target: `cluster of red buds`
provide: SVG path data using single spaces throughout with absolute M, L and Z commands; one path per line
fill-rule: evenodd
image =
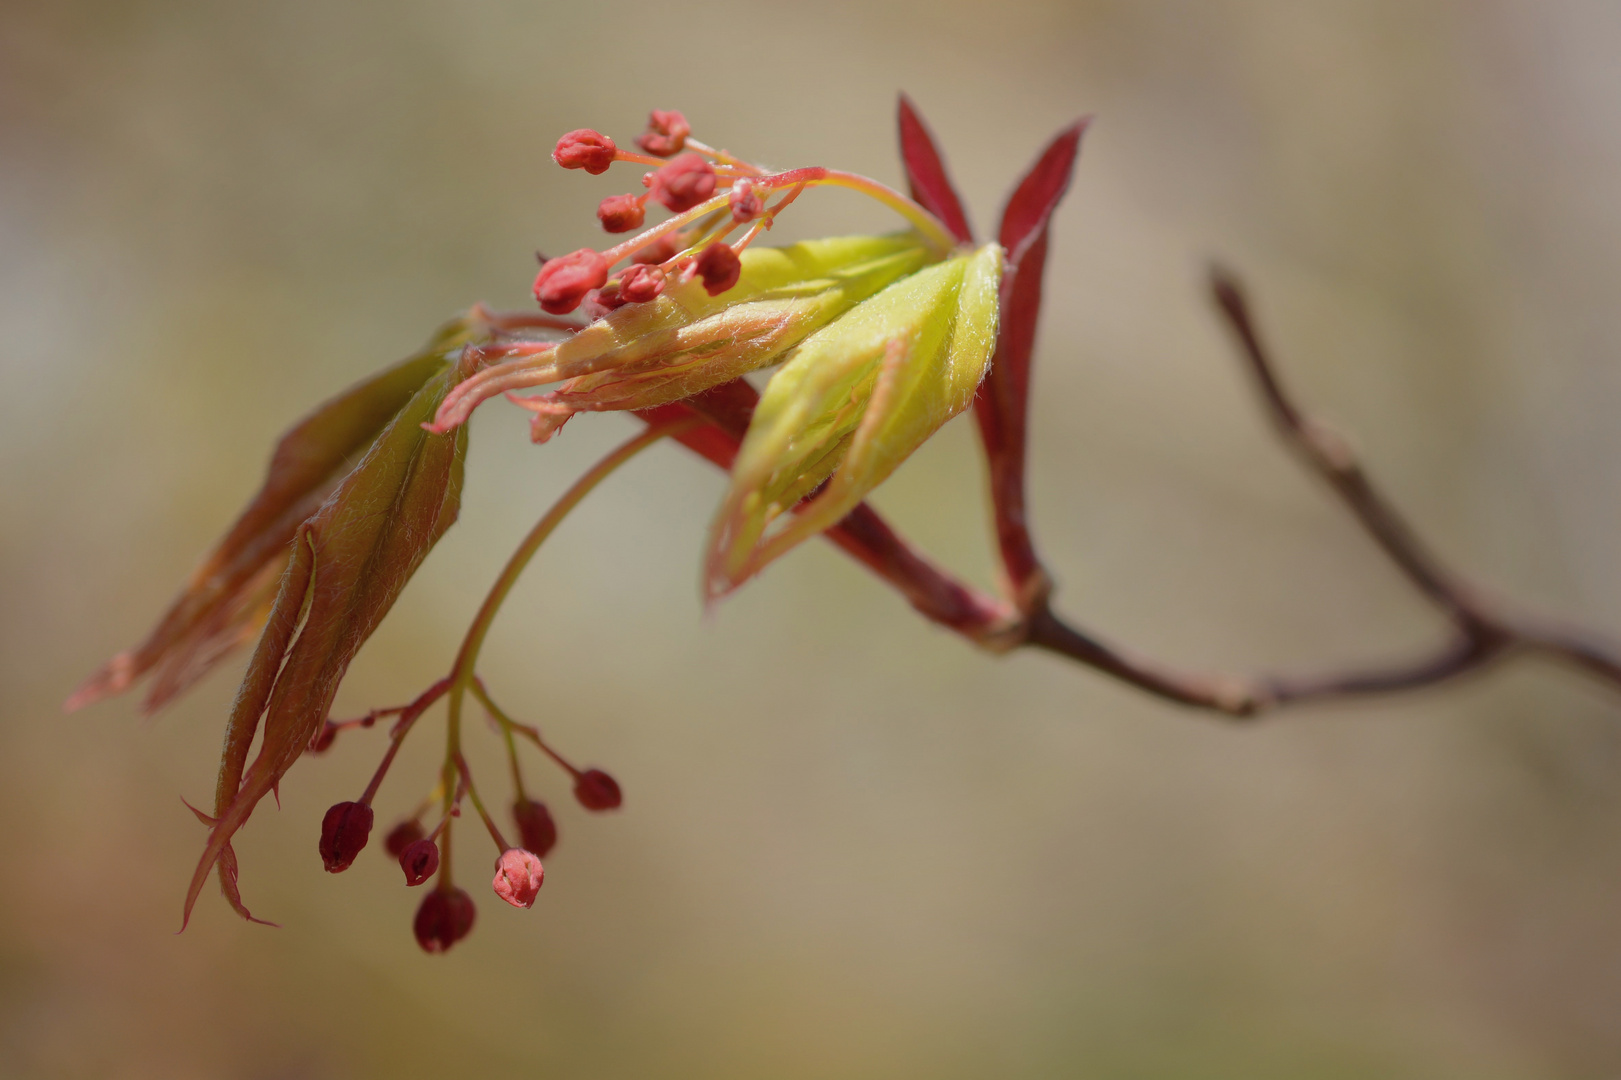
M 577 769 L 551 747 L 534 726 L 518 723 L 494 704 L 481 680 L 474 676 L 469 689 L 482 703 L 505 742 L 515 796 L 510 809 L 519 842 L 511 845 L 475 790 L 471 771 L 458 747 L 451 748 L 441 772 L 441 785 L 389 831 L 384 844 L 387 854 L 398 862 L 408 887 L 418 886 L 437 876 L 439 881 L 420 904 L 413 926 L 418 943 L 428 952 L 442 952 L 470 931 L 477 911 L 471 897 L 452 882 L 449 858 L 449 826 L 461 816 L 463 800 L 470 800 L 498 850 L 491 888 L 499 898 L 516 907 L 532 908 L 545 876 L 541 861 L 557 843 L 557 826 L 545 803 L 528 797 L 517 750 L 517 738 L 529 741 L 572 778 L 574 798 L 589 812 L 616 810 L 623 801 L 618 783 L 600 768 Z M 406 733 L 424 710 L 455 688 L 455 677 L 437 682 L 410 705 L 374 710 L 357 719 L 324 722 L 308 751 L 319 754 L 332 746 L 338 733 L 349 728 L 371 728 L 383 717 L 397 716 L 383 760 L 360 799 L 336 803 L 324 814 L 318 850 L 328 873 L 346 870 L 367 844 L 374 821 L 372 803 Z M 431 829 L 425 828 L 423 819 L 437 809 L 438 819 Z
M 691 127 L 681 112 L 655 110 L 637 144 L 644 153 L 623 150 L 608 136 L 591 129 L 574 130 L 560 138 L 551 156 L 561 167 L 601 174 L 618 161 L 655 167 L 641 178 L 645 192 L 611 196 L 601 201 L 596 214 L 605 232 L 620 234 L 643 228 L 648 201 L 655 201 L 678 216 L 711 209 L 718 191 L 724 193 L 725 207 L 684 233 L 667 226 L 603 252 L 585 248 L 544 262 L 534 283 L 534 294 L 544 312 L 566 316 L 583 305 L 596 315 L 629 303 L 647 303 L 661 294 L 670 278 L 699 279 L 713 297 L 735 287 L 742 267 L 738 256 L 813 177 L 771 177 L 763 185 L 764 170 L 691 138 Z M 727 233 L 746 224 L 755 226 L 734 243 L 725 242 Z M 630 264 L 610 282 L 613 265 L 628 258 Z M 766 206 L 770 192 L 787 189 L 777 204 Z

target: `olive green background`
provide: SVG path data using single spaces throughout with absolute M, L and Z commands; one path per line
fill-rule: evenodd
M 893 98 L 904 87 L 932 120 L 981 229 L 1041 142 L 1082 111 L 1099 114 L 1055 234 L 1033 409 L 1032 517 L 1069 611 L 1082 623 L 1189 666 L 1304 669 L 1397 655 L 1437 636 L 1438 622 L 1270 437 L 1200 288 L 1206 259 L 1224 256 L 1248 275 L 1288 376 L 1308 402 L 1355 433 L 1372 467 L 1447 559 L 1507 592 L 1621 632 L 1621 364 L 1621 10 L 1606 2 L 1366 2 L 636 3 L 58 3 L 0 7 L 0 1075 L 33 1078 L 665 1077 L 1602 1078 L 1621 1072 L 1621 697 L 1536 666 L 1397 701 L 1307 710 L 1241 730 L 1172 708 L 1050 657 L 989 658 L 927 624 L 850 560 L 812 544 L 706 617 L 697 599 L 698 557 L 722 477 L 677 447 L 655 449 L 604 485 L 545 548 L 494 629 L 485 670 L 501 699 L 626 787 L 623 812 L 590 818 L 536 759 L 527 771 L 563 831 L 535 910 L 508 910 L 478 886 L 479 926 L 447 957 L 423 956 L 408 932 L 417 895 L 375 850 L 339 878 L 323 874 L 314 848 L 323 809 L 359 791 L 382 749 L 381 731 L 353 733 L 295 769 L 239 842 L 245 898 L 283 930 L 244 925 L 209 891 L 185 935 L 172 934 L 202 833 L 178 799 L 206 800 L 238 661 L 151 724 L 124 698 L 63 719 L 58 703 L 99 661 L 137 639 L 256 483 L 273 438 L 311 404 L 412 349 L 445 316 L 476 300 L 524 306 L 534 257 L 593 243 L 596 200 L 637 186 L 634 168 L 594 179 L 548 162 L 556 135 L 589 124 L 628 140 L 650 107 L 685 109 L 701 137 L 772 165 L 833 164 L 897 183 Z M 475 420 L 464 514 L 351 671 L 339 711 L 404 701 L 447 667 L 460 632 L 512 544 L 570 478 L 637 426 L 621 417 L 581 417 L 551 446 L 530 447 L 521 412 L 495 402 Z M 992 581 L 973 430 L 958 421 L 915 457 L 875 499 L 905 531 L 975 581 Z M 779 237 L 890 228 L 887 212 L 845 192 L 801 198 Z M 381 829 L 431 782 L 439 714 L 409 744 L 378 801 Z M 474 725 L 474 764 L 501 799 L 497 745 Z M 463 875 L 477 883 L 486 853 L 468 830 Z

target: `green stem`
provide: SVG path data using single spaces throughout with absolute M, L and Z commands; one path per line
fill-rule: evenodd
M 466 792 L 499 850 L 504 852 L 509 846 L 478 794 L 465 759 L 458 754 L 456 760 L 456 765 L 461 775 Z
M 433 887 L 441 892 L 449 892 L 457 886 L 451 880 L 451 818 L 456 807 L 456 768 L 447 760 L 439 773 L 439 786 L 444 789 L 444 815 L 433 833 L 438 835 L 439 855 L 439 884 Z
M 447 681 L 447 740 L 443 774 L 447 800 L 446 813 L 450 812 L 461 756 L 460 740 L 462 702 L 467 691 L 474 683 L 477 659 L 497 612 L 536 552 L 566 516 L 606 477 L 642 450 L 665 437 L 686 431 L 705 422 L 700 418 L 694 417 L 652 427 L 617 447 L 583 474 L 533 527 L 506 564 L 469 627 Z M 468 780 L 469 794 L 494 835 L 499 835 Z M 440 888 L 449 888 L 448 849 L 442 860 Z M 450 831 L 447 824 L 445 838 L 447 846 Z
M 440 826 L 436 829 L 437 841 L 441 854 L 440 867 L 436 887 L 439 891 L 449 893 L 454 887 L 451 868 L 452 862 L 451 853 L 452 813 L 455 800 L 453 785 L 447 784 L 445 790 L 443 816 Z M 448 773 L 444 779 L 453 778 Z
M 547 744 L 539 732 L 538 728 L 518 722 L 498 706 L 489 695 L 481 680 L 475 680 L 471 687 L 472 692 L 498 722 L 511 746 L 514 734 L 522 734 L 533 743 L 552 760 L 576 779 L 581 775 L 579 770 L 563 758 Z
M 527 801 L 527 797 L 524 787 L 514 738 L 510 728 L 502 724 L 502 732 L 510 766 L 516 798 L 521 802 Z
M 538 549 L 567 515 L 605 478 L 639 452 L 666 436 L 683 433 L 703 423 L 700 418 L 693 417 L 649 428 L 610 452 L 577 480 L 534 526 L 510 558 L 480 608 L 464 639 L 451 674 L 452 692 L 465 691 L 472 681 L 478 655 L 497 612 Z
M 520 800 L 526 800 L 513 730 L 513 720 L 495 705 L 481 678 L 475 676 L 470 688 L 475 697 L 483 704 L 490 717 L 495 720 L 500 728 L 507 752 L 516 794 Z

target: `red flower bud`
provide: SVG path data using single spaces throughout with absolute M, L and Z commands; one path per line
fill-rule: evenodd
M 691 209 L 713 196 L 716 184 L 715 170 L 709 162 L 695 153 L 681 155 L 659 169 L 653 176 L 652 188 L 655 197 L 672 212 L 681 213 Z
M 498 859 L 492 886 L 498 897 L 515 907 L 531 908 L 544 880 L 544 872 L 540 859 L 532 852 L 519 848 L 508 848 Z
M 566 169 L 584 169 L 592 175 L 598 175 L 606 171 L 614 161 L 617 150 L 612 138 L 590 129 L 579 129 L 565 134 L 558 142 L 552 155 L 555 162 Z
M 665 235 L 635 252 L 632 258 L 632 263 L 655 265 L 670 261 L 681 249 L 673 235 Z
M 741 266 L 739 257 L 728 244 L 718 241 L 707 246 L 699 255 L 695 264 L 696 273 L 701 277 L 706 292 L 713 297 L 735 287 L 740 276 Z
M 607 281 L 608 265 L 601 253 L 591 249 L 581 249 L 570 254 L 549 260 L 541 267 L 534 284 L 534 295 L 544 311 L 556 315 L 567 314 L 577 308 L 587 293 L 602 286 Z
M 436 890 L 429 893 L 417 910 L 413 923 L 413 931 L 420 946 L 429 953 L 445 952 L 455 943 L 468 935 L 476 918 L 476 908 L 470 896 L 462 889 L 456 888 L 449 891 Z
M 385 849 L 391 857 L 398 858 L 407 847 L 424 837 L 424 832 L 419 820 L 412 818 L 399 823 L 390 831 L 385 840 Z
M 574 792 L 576 798 L 587 810 L 602 811 L 618 808 L 622 802 L 622 795 L 619 785 L 610 775 L 601 770 L 593 768 L 585 771 L 577 776 Z
M 641 303 L 653 300 L 664 290 L 665 276 L 663 272 L 655 267 L 643 265 L 632 265 L 620 275 L 619 295 L 624 303 Z
M 645 218 L 645 211 L 643 199 L 637 196 L 627 194 L 605 198 L 598 206 L 597 215 L 604 230 L 610 233 L 628 232 L 641 227 Z
M 729 203 L 734 223 L 744 223 L 752 221 L 762 213 L 764 208 L 764 201 L 756 186 L 750 179 L 744 178 L 737 181 L 731 189 Z
M 690 126 L 682 113 L 675 111 L 654 110 L 650 113 L 647 131 L 638 137 L 636 141 L 639 147 L 649 154 L 661 157 L 668 157 L 681 151 L 690 132 Z
M 543 803 L 521 798 L 514 803 L 512 812 L 519 831 L 522 847 L 543 859 L 555 845 L 557 838 L 557 831 L 555 823 L 547 808 Z
M 356 802 L 343 802 L 330 807 L 323 819 L 319 849 L 326 871 L 336 873 L 347 869 L 367 842 L 374 818 L 372 807 Z
M 407 846 L 398 858 L 406 879 L 406 884 L 413 887 L 424 882 L 437 871 L 440 860 L 440 852 L 435 842 L 428 839 L 419 839 Z

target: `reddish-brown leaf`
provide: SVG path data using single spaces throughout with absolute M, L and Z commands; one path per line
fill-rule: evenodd
M 230 652 L 251 640 L 267 616 L 297 528 L 317 510 L 355 460 L 390 420 L 469 337 L 465 321 L 448 323 L 420 353 L 358 384 L 315 410 L 283 436 L 273 453 L 263 485 L 221 541 L 192 574 L 185 587 L 145 641 L 111 660 L 92 676 L 64 704 L 69 711 L 126 689 L 146 672 L 155 677 L 141 709 L 150 714 L 180 694 Z
M 943 158 L 929 130 L 909 98 L 903 92 L 898 101 L 899 136 L 903 162 L 912 198 L 937 217 L 961 243 L 973 243 L 973 235 L 960 199 L 946 169 Z
M 1070 184 L 1081 138 L 1090 120 L 1082 119 L 1056 136 L 1014 189 L 1004 212 L 998 237 L 1009 254 L 1003 282 L 999 339 L 989 374 L 979 388 L 974 410 L 987 456 L 999 547 L 1007 579 L 1020 603 L 1030 602 L 1032 590 L 1041 588 L 1040 569 L 1026 519 L 1024 484 L 1026 454 L 1029 371 L 1041 301 L 1051 216 Z
M 999 240 L 1007 251 L 1010 264 L 1016 264 L 1026 246 L 1033 243 L 1037 232 L 1046 227 L 1051 215 L 1067 190 L 1072 177 L 1081 139 L 1092 118 L 1084 117 L 1059 133 L 1048 145 L 1011 194 L 1001 220 Z
M 326 716 L 349 663 L 380 622 L 432 546 L 455 519 L 459 504 L 466 440 L 465 425 L 452 434 L 434 435 L 422 430 L 460 374 L 449 365 L 424 384 L 396 415 L 316 514 L 301 526 L 269 623 L 259 643 L 229 720 L 216 790 L 214 824 L 186 898 L 187 918 L 212 866 L 220 866 L 222 888 L 237 909 L 245 913 L 237 893 L 229 840 L 302 753 Z M 260 751 L 250 767 L 246 762 L 262 717 L 264 721 Z

